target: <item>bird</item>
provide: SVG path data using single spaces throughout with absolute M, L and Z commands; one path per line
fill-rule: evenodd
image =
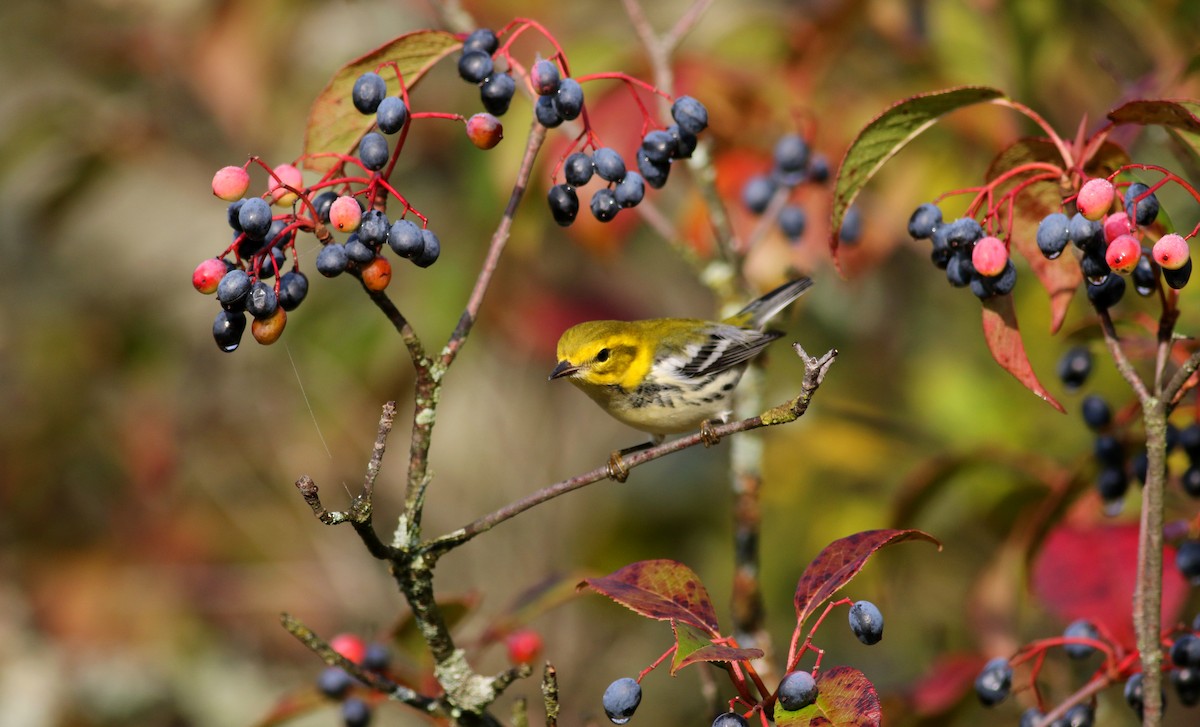
M 705 434 L 705 444 L 715 443 L 711 425 L 729 417 L 731 397 L 750 361 L 783 333 L 765 328 L 766 323 L 812 286 L 812 279 L 804 277 L 789 281 L 749 303 L 737 313 L 720 321 L 680 318 L 663 318 L 633 321 L 600 320 L 580 323 L 564 331 L 557 344 L 557 362 L 548 379 L 567 379 L 612 416 L 630 427 L 651 434 L 651 442 L 612 453 L 608 468 L 609 476 L 623 482 L 628 472 L 621 456 L 662 442 L 666 435 L 699 430 Z

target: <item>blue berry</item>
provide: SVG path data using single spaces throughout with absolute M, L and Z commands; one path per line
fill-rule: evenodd
M 666 128 L 667 133 L 671 136 L 674 147 L 672 158 L 677 159 L 683 159 L 690 158 L 694 152 L 698 144 L 698 139 L 696 135 L 683 130 L 676 124 L 672 124 Z
M 535 115 L 538 123 L 547 128 L 554 128 L 561 125 L 564 119 L 554 102 L 554 96 L 540 96 L 534 105 Z
M 1163 278 L 1167 285 L 1176 290 L 1181 289 L 1186 286 L 1192 271 L 1192 261 L 1190 256 L 1183 266 L 1173 270 L 1162 267 L 1162 272 Z
M 422 231 L 423 244 L 421 252 L 413 258 L 414 264 L 422 268 L 427 268 L 434 264 L 440 256 L 440 241 L 434 232 L 425 227 Z
M 806 226 L 806 214 L 803 208 L 792 205 L 786 205 L 781 210 L 779 216 L 779 224 L 786 237 L 793 242 L 801 239 L 804 233 Z
M 1131 460 L 1131 469 L 1134 476 L 1138 481 L 1144 485 L 1148 472 L 1148 454 L 1144 449 L 1136 454 Z
M 593 152 L 593 163 L 596 175 L 609 182 L 618 182 L 625 177 L 626 167 L 621 156 L 613 149 L 609 147 L 603 147 Z
M 1184 540 L 1180 544 L 1176 553 L 1176 565 L 1181 574 L 1194 584 L 1200 583 L 1200 540 Z M 1194 650 L 1196 661 L 1181 665 L 1191 666 L 1200 668 L 1200 639 L 1197 639 L 1197 645 Z
M 286 262 L 286 256 L 282 249 L 275 247 L 270 250 L 270 256 L 264 256 L 260 264 L 258 271 L 258 277 L 261 279 L 269 279 L 274 277 L 277 268 L 282 269 Z
M 773 150 L 774 170 L 778 175 L 781 182 L 787 186 L 794 186 L 803 181 L 808 163 L 809 157 L 809 147 L 806 141 L 798 134 L 788 134 L 781 137 L 776 143 Z
M 811 673 L 801 670 L 797 670 L 786 674 L 780 683 L 777 691 L 779 704 L 784 710 L 791 711 L 802 709 L 815 702 L 818 694 L 818 687 Z
M 976 277 L 971 255 L 961 250 L 953 253 L 945 269 L 948 282 L 954 287 L 966 287 L 970 285 L 972 279 Z
M 557 92 L 561 79 L 558 67 L 552 60 L 539 59 L 531 69 L 530 78 L 535 92 L 540 96 L 551 96 Z
M 1064 637 L 1073 638 L 1085 638 L 1099 641 L 1100 635 L 1094 624 L 1085 619 L 1079 619 L 1069 624 L 1063 633 Z M 1065 644 L 1063 648 L 1068 657 L 1078 660 L 1087 658 L 1097 651 L 1094 647 L 1086 644 L 1073 643 Z
M 839 240 L 843 243 L 848 244 L 852 244 L 856 243 L 860 240 L 862 232 L 862 219 L 860 211 L 857 207 L 851 206 L 846 211 L 843 217 L 839 231 Z
M 777 185 L 766 175 L 756 175 L 747 180 L 742 189 L 742 200 L 747 209 L 756 214 L 760 214 L 764 212 L 775 192 Z
M 235 312 L 221 309 L 217 314 L 213 324 L 213 337 L 220 350 L 227 353 L 232 352 L 237 349 L 246 326 L 246 318 L 244 313 L 239 311 Z
M 249 294 L 252 284 L 250 277 L 246 272 L 240 269 L 233 269 L 224 275 L 218 285 L 216 292 L 216 297 L 221 306 L 227 310 L 240 311 L 245 308 L 245 298 Z
M 515 81 L 509 73 L 498 73 L 490 76 L 481 84 L 480 89 L 481 102 L 486 110 L 496 116 L 503 116 L 509 108 L 516 89 Z
M 1053 723 L 1054 727 L 1092 727 L 1094 720 L 1094 708 L 1090 705 L 1086 703 L 1080 703 L 1072 706 L 1063 717 Z
M 578 117 L 582 110 L 584 99 L 584 95 L 581 85 L 574 78 L 565 78 L 560 81 L 558 90 L 552 98 L 554 107 L 562 118 L 566 120 L 572 120 Z
M 1200 423 L 1194 422 L 1180 431 L 1180 444 L 1187 454 L 1193 464 L 1200 464 Z
M 1170 652 L 1171 662 L 1176 666 L 1190 668 L 1200 668 L 1200 637 L 1190 633 L 1184 633 L 1177 637 L 1171 647 Z
M 1153 295 L 1158 285 L 1157 272 L 1149 257 L 1143 249 L 1143 254 L 1139 259 L 1131 275 L 1135 291 L 1141 296 L 1145 297 Z
M 1144 675 L 1141 671 L 1130 676 L 1126 682 L 1123 692 L 1125 700 L 1138 716 L 1139 721 L 1143 719 L 1144 705 Z M 1160 710 L 1165 708 L 1166 704 L 1165 691 L 1160 693 Z
M 558 225 L 565 227 L 570 226 L 576 218 L 579 210 L 579 200 L 576 192 L 570 185 L 563 184 L 552 187 L 548 194 L 548 201 L 553 218 Z
M 386 164 L 389 157 L 388 143 L 386 137 L 377 132 L 368 132 L 361 140 L 359 146 L 359 158 L 366 169 L 373 171 L 380 171 Z
M 334 277 L 345 271 L 349 263 L 349 259 L 344 245 L 337 243 L 329 243 L 323 247 L 317 256 L 316 267 L 319 273 L 326 277 Z
M 256 319 L 262 319 L 271 316 L 276 310 L 278 306 L 278 300 L 273 286 L 260 280 L 253 284 L 246 300 L 246 311 Z
M 941 225 L 943 220 L 941 210 L 937 205 L 930 203 L 924 203 L 917 208 L 910 217 L 907 228 L 909 235 L 914 239 L 929 239 L 933 234 L 936 228 Z
M 976 275 L 972 279 L 971 287 L 974 294 L 981 299 L 1010 294 L 1014 288 L 1017 278 L 1017 272 L 1013 261 L 1009 259 L 1000 274 L 992 277 L 988 277 Z
M 1036 235 L 1036 241 L 1039 249 L 1047 259 L 1055 259 L 1059 257 L 1070 240 L 1069 233 L 1071 222 L 1066 215 L 1060 212 L 1048 214 L 1039 224 Z
M 816 153 L 811 158 L 809 163 L 808 174 L 810 180 L 817 183 L 823 183 L 829 180 L 830 174 L 830 167 L 828 158 L 824 154 Z
M 643 137 L 640 147 L 645 151 L 647 158 L 654 162 L 659 163 L 669 162 L 676 152 L 676 141 L 669 132 L 662 130 L 652 130 Z
M 272 213 L 269 204 L 261 198 L 255 197 L 244 200 L 238 211 L 238 221 L 242 231 L 249 237 L 258 240 L 263 240 L 270 230 L 272 222 Z
M 1187 468 L 1181 478 L 1181 485 L 1184 491 L 1191 497 L 1196 498 L 1200 498 L 1200 466 L 1193 464 Z
M 672 117 L 682 130 L 695 135 L 703 131 L 708 126 L 708 116 L 706 108 L 697 100 L 689 96 L 681 96 L 673 104 L 671 110 Z
M 1092 370 L 1093 358 L 1088 348 L 1084 346 L 1075 346 L 1068 350 L 1059 360 L 1057 366 L 1057 375 L 1069 392 L 1079 389 L 1086 381 Z
M 308 279 L 301 271 L 290 271 L 283 274 L 280 279 L 280 288 L 278 296 L 280 307 L 289 312 L 298 307 L 307 296 L 308 288 Z
M 368 264 L 375 258 L 375 250 L 363 242 L 357 233 L 351 235 L 344 244 L 345 251 L 349 260 L 361 264 Z
M 490 55 L 494 53 L 498 48 L 498 38 L 492 30 L 485 28 L 479 28 L 470 33 L 463 43 L 463 52 L 480 51 Z
M 378 107 L 387 93 L 387 84 L 381 76 L 373 72 L 368 72 L 361 75 L 355 82 L 352 92 L 352 101 L 356 109 L 363 114 L 371 114 L 376 112 Z
M 236 234 L 243 232 L 239 219 L 240 210 L 246 200 L 240 199 L 229 204 L 227 208 L 227 222 Z
M 471 50 L 463 53 L 458 62 L 458 72 L 461 78 L 470 83 L 481 83 L 494 72 L 494 64 L 489 52 L 478 50 Z
M 1105 399 L 1098 395 L 1092 394 L 1085 397 L 1081 404 L 1081 412 L 1086 425 L 1094 431 L 1102 430 L 1110 424 L 1112 419 L 1111 409 Z
M 321 193 L 311 200 L 318 218 L 322 223 L 329 224 L 329 210 L 333 202 L 337 199 L 338 195 L 332 191 L 326 191 Z
M 379 129 L 386 134 L 394 134 L 402 129 L 408 118 L 408 109 L 403 99 L 397 96 L 388 96 L 382 100 L 377 109 L 376 116 L 376 122 Z
M 563 165 L 563 173 L 566 183 L 573 187 L 581 187 L 589 182 L 594 172 L 594 165 L 591 156 L 583 152 L 575 152 L 568 156 Z
M 638 172 L 628 171 L 620 182 L 616 184 L 613 191 L 617 202 L 623 209 L 633 207 L 640 203 L 644 197 L 645 191 L 644 179 Z
M 1134 209 L 1134 200 L 1149 191 L 1149 186 L 1139 182 L 1134 182 L 1128 187 L 1124 199 L 1124 207 L 1128 215 L 1140 226 L 1146 226 L 1152 224 L 1157 217 L 1160 209 L 1159 201 L 1154 193 L 1150 193 L 1139 201 Z
M 1099 434 L 1095 440 L 1093 450 L 1097 461 L 1102 465 L 1117 468 L 1123 468 L 1125 461 L 1125 455 L 1123 446 L 1117 438 L 1109 434 Z
M 1103 239 L 1102 224 L 1098 221 L 1093 221 L 1086 218 L 1081 214 L 1077 213 L 1070 220 L 1068 226 L 1068 238 L 1080 249 L 1085 251 L 1099 247 L 1103 247 Z
M 607 716 L 615 724 L 621 725 L 629 721 L 640 703 L 642 692 L 641 688 L 637 681 L 631 678 L 625 677 L 612 682 L 606 689 L 602 698 L 602 705 Z
M 1125 291 L 1126 285 L 1123 276 L 1109 274 L 1098 283 L 1087 281 L 1087 296 L 1097 310 L 1104 310 L 1119 302 Z
M 934 234 L 943 235 L 947 245 L 953 250 L 965 249 L 969 252 L 972 245 L 984 236 L 984 232 L 981 226 L 974 218 L 964 217 L 938 227 Z
M 327 667 L 320 672 L 317 681 L 317 686 L 320 691 L 327 696 L 336 699 L 342 698 L 353 684 L 354 679 L 350 674 L 340 667 Z
M 614 192 L 607 188 L 603 188 L 596 191 L 593 195 L 590 204 L 590 208 L 594 218 L 601 222 L 608 222 L 615 218 L 616 214 L 620 211 L 621 207 L 617 200 Z
M 1039 724 L 1045 716 L 1040 710 L 1035 707 L 1029 707 L 1021 715 L 1018 727 L 1034 727 Z
M 1007 659 L 1002 657 L 997 657 L 988 662 L 975 680 L 975 690 L 979 699 L 984 706 L 992 706 L 1004 700 L 1010 692 L 1013 673 Z
M 374 250 L 378 250 L 387 240 L 391 223 L 384 212 L 372 208 L 363 213 L 357 233 L 360 240 L 366 245 Z
M 406 258 L 415 258 L 424 248 L 424 239 L 420 227 L 409 220 L 398 220 L 391 226 L 388 236 L 388 244 L 397 255 Z
M 661 189 L 667 181 L 671 165 L 652 162 L 645 154 L 644 150 L 639 148 L 636 155 L 638 171 L 643 177 L 646 184 L 655 189 Z
M 1200 703 L 1200 668 L 1183 668 L 1170 671 L 1170 677 L 1181 703 L 1185 706 L 1190 707 Z
M 341 709 L 341 715 L 345 727 L 367 727 L 371 720 L 371 713 L 369 705 L 364 701 L 356 697 L 351 697 L 344 700 Z
M 712 723 L 712 727 L 747 727 L 748 723 L 741 715 L 731 712 L 727 712 L 717 716 Z
M 391 661 L 391 651 L 386 644 L 376 642 L 372 642 L 367 645 L 364 653 L 362 665 L 364 669 L 380 672 L 385 671 L 388 667 Z
M 867 645 L 872 645 L 879 642 L 882 638 L 884 624 L 881 612 L 872 602 L 861 600 L 852 605 L 849 611 L 849 623 L 853 632 L 860 642 Z

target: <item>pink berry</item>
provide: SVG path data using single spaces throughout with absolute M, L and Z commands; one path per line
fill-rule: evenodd
M 1187 242 L 1182 236 L 1173 233 L 1162 236 L 1152 247 L 1152 257 L 1159 266 L 1168 270 L 1176 270 L 1181 268 L 1189 261 L 1190 253 Z
M 350 661 L 356 664 L 360 663 L 365 655 L 366 645 L 364 641 L 357 635 L 346 633 L 342 633 L 333 637 L 329 643 L 330 647 L 336 652 Z
M 232 202 L 241 198 L 248 189 L 250 180 L 249 175 L 244 168 L 236 166 L 226 166 L 216 172 L 212 181 L 212 190 L 214 195 L 223 200 Z
M 503 139 L 503 127 L 497 118 L 489 113 L 478 113 L 469 118 L 466 125 L 466 133 L 473 144 L 479 148 L 485 150 L 495 147 Z
M 298 195 L 286 189 L 272 175 L 268 183 L 268 190 L 272 204 L 279 206 L 290 206 L 296 199 Z M 282 184 L 297 189 L 302 189 L 303 185 L 302 174 L 298 168 L 290 164 L 282 164 L 274 167 L 274 174 L 281 180 Z
M 1130 234 L 1133 230 L 1128 215 L 1124 212 L 1118 212 L 1107 216 L 1103 223 L 1103 229 L 1106 243 L 1110 243 L 1121 235 Z
M 1114 188 L 1111 182 L 1103 178 L 1094 178 L 1087 181 L 1081 188 L 1076 200 L 1078 210 L 1087 220 L 1098 221 L 1103 217 L 1111 206 L 1114 196 Z
M 193 284 L 196 290 L 204 294 L 214 294 L 221 280 L 229 269 L 221 259 L 211 258 L 200 263 L 195 269 L 193 275 Z
M 330 223 L 338 230 L 342 232 L 352 232 L 358 228 L 361 221 L 362 211 L 357 200 L 353 197 L 344 195 L 333 201 L 330 207 L 329 214 Z
M 530 664 L 537 659 L 542 649 L 542 639 L 538 632 L 531 629 L 521 629 L 510 634 L 506 640 L 506 644 L 509 661 L 515 665 Z
M 972 265 L 979 274 L 985 277 L 993 277 L 999 275 L 1006 267 L 1009 257 L 1007 247 L 999 238 L 992 236 L 987 236 L 977 241 L 972 251 Z
M 1136 266 L 1142 251 L 1140 243 L 1136 238 L 1128 234 L 1121 234 L 1108 244 L 1106 252 L 1106 262 L 1113 271 L 1124 274 L 1131 273 Z

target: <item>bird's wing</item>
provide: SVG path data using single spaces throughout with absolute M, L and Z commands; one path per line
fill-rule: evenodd
M 674 356 L 664 361 L 664 368 L 681 379 L 694 379 L 712 375 L 741 365 L 761 352 L 763 348 L 783 334 L 776 331 L 765 331 L 749 330 L 726 324 L 713 324 L 709 329 L 707 338 L 704 342 L 687 345 L 680 355 Z

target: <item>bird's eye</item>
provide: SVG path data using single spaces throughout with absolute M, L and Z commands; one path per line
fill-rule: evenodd
M 604 362 L 608 360 L 610 356 L 610 350 L 607 348 L 602 348 L 597 354 L 595 358 L 596 362 Z

